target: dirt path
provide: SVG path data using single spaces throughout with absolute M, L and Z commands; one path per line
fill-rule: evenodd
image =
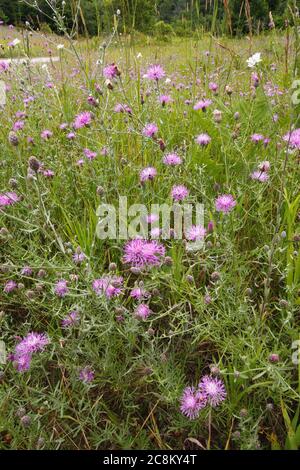
M 41 64 L 48 63 L 57 62 L 61 59 L 58 57 L 36 57 L 38 58 L 26 59 L 28 58 L 14 59 L 0 59 L 0 62 L 8 64 L 27 64 L 28 62 L 32 65 L 37 64 Z

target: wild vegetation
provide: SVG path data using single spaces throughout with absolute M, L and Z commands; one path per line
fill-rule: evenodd
M 0 211 L 0 449 L 296 449 L 300 446 L 299 407 L 300 381 L 299 356 L 300 225 L 299 164 L 300 137 L 299 120 L 299 18 L 294 9 L 284 31 L 274 28 L 260 35 L 240 39 L 199 33 L 186 39 L 173 37 L 167 42 L 120 34 L 117 13 L 114 31 L 109 36 L 89 39 L 55 35 L 1 26 L 2 57 L 50 57 L 49 64 L 18 64 L 0 59 L 1 82 L 7 97 L 1 108 Z M 127 196 L 129 204 L 142 203 L 150 210 L 151 204 L 204 203 L 204 221 L 177 239 L 173 226 L 165 240 L 149 218 L 149 238 L 99 240 L 97 236 L 97 208 L 104 203 L 119 207 L 119 196 Z M 198 251 L 187 251 L 187 241 L 203 240 L 204 244 Z

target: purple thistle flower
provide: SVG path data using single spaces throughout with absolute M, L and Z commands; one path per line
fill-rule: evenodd
M 67 137 L 68 140 L 74 140 L 76 138 L 76 134 L 73 132 L 69 132 L 71 133 L 68 133 L 66 137 Z
M 86 255 L 82 252 L 80 248 L 77 248 L 76 252 L 74 253 L 72 257 L 73 257 L 73 262 L 74 260 L 75 264 L 80 264 L 86 259 Z
M 202 146 L 206 146 L 211 142 L 211 138 L 208 134 L 204 133 L 200 134 L 196 137 L 196 143 Z
M 173 153 L 168 153 L 170 154 L 166 154 L 163 158 L 163 162 L 165 165 L 172 166 L 180 165 L 182 163 L 182 159 L 177 154 Z
M 132 109 L 128 106 L 125 104 L 121 104 L 119 103 L 115 105 L 114 110 L 117 113 L 125 113 L 132 114 Z
M 79 374 L 79 378 L 82 382 L 86 384 L 91 383 L 94 379 L 95 374 L 93 370 L 90 366 L 85 366 L 84 368 L 80 370 Z
M 89 95 L 87 99 L 87 102 L 92 106 L 97 107 L 98 105 L 98 101 L 91 95 Z
M 21 271 L 21 275 L 27 276 L 31 276 L 33 272 L 33 270 L 28 266 L 24 266 Z
M 32 356 L 31 354 L 22 354 L 20 355 L 12 355 L 11 358 L 15 363 L 15 366 L 18 372 L 24 372 L 30 369 L 31 362 Z
M 49 169 L 45 169 L 47 170 L 42 170 L 43 177 L 44 176 L 48 178 L 52 178 L 55 174 L 54 171 L 53 171 Z
M 1 72 L 5 72 L 9 69 L 10 65 L 9 63 L 2 61 L 0 61 L 0 70 Z
M 255 143 L 259 143 L 259 142 L 264 140 L 264 136 L 260 134 L 255 133 L 255 135 L 254 133 L 251 137 L 251 141 Z
M 97 153 L 88 149 L 89 148 L 84 148 L 83 151 L 84 155 L 90 160 L 94 160 L 97 156 Z
M 80 322 L 80 314 L 76 310 L 68 313 L 61 322 L 63 328 L 68 328 L 72 327 L 76 325 Z
M 46 140 L 50 139 L 53 135 L 53 132 L 47 129 L 46 129 L 42 131 L 41 134 L 41 138 L 45 140 Z
M 145 77 L 151 80 L 153 80 L 157 81 L 165 77 L 165 72 L 161 65 L 151 65 L 147 70 Z
M 199 384 L 199 390 L 206 395 L 209 404 L 214 407 L 218 406 L 221 402 L 225 400 L 226 396 L 226 391 L 225 386 L 222 380 L 217 378 L 206 375 L 201 380 Z
M 218 88 L 218 84 L 214 82 L 210 82 L 208 86 L 210 90 L 214 92 L 215 93 L 217 92 Z
M 129 241 L 125 244 L 124 251 L 124 255 L 123 259 L 124 263 L 130 264 L 133 267 L 138 268 L 142 268 L 148 266 L 157 266 L 161 263 L 161 259 L 165 254 L 165 247 L 160 243 L 155 240 L 134 239 Z
M 159 216 L 158 215 L 153 213 L 154 214 L 151 214 L 147 215 L 146 219 L 147 223 L 151 224 L 157 222 L 159 220 Z
M 69 290 L 67 286 L 67 281 L 64 279 L 58 280 L 55 286 L 55 294 L 59 296 L 59 297 L 63 297 L 68 294 Z
M 130 295 L 133 298 L 139 300 L 143 298 L 147 298 L 149 295 L 145 290 L 139 287 L 136 287 L 131 290 Z
M 92 121 L 92 114 L 88 111 L 80 113 L 76 116 L 74 121 L 73 126 L 75 129 L 79 129 L 90 125 Z
M 268 181 L 269 177 L 269 174 L 266 172 L 259 170 L 257 171 L 255 171 L 250 175 L 251 179 L 262 182 L 264 182 Z
M 146 124 L 142 131 L 142 134 L 146 137 L 152 138 L 157 134 L 158 130 L 158 128 L 156 124 L 154 123 L 149 123 L 147 124 Z
M 5 293 L 9 293 L 12 292 L 17 289 L 18 286 L 16 282 L 12 280 L 8 280 L 10 281 L 7 281 L 5 285 L 3 290 L 4 290 Z
M 148 167 L 141 170 L 140 175 L 140 181 L 143 182 L 147 181 L 148 180 L 153 180 L 154 178 L 157 174 L 157 170 L 153 167 Z
M 268 161 L 263 161 L 263 162 L 259 164 L 258 168 L 263 172 L 268 172 L 270 169 L 270 162 Z
M 198 102 L 194 105 L 194 110 L 201 110 L 205 112 L 208 107 L 212 104 L 212 100 L 208 99 L 205 99 Z
M 34 332 L 31 332 L 18 343 L 15 348 L 16 356 L 31 355 L 36 352 L 40 352 L 44 350 L 45 346 L 49 345 L 49 339 L 47 335 Z
M 205 393 L 201 392 L 193 387 L 186 387 L 181 398 L 181 402 L 180 409 L 181 413 L 186 416 L 191 420 L 198 418 L 200 410 L 206 406 L 207 402 L 207 398 Z
M 161 103 L 163 107 L 167 104 L 173 101 L 172 100 L 172 99 L 170 95 L 161 95 L 159 98 L 159 102 Z
M 205 236 L 207 231 L 206 230 L 203 226 L 199 225 L 192 225 L 186 234 L 186 238 L 191 241 L 202 240 L 203 240 Z
M 24 121 L 16 121 L 13 125 L 13 131 L 15 131 L 15 132 L 19 130 L 22 130 L 23 129 L 25 124 Z
M 229 212 L 235 207 L 236 203 L 232 195 L 229 194 L 225 194 L 220 196 L 216 199 L 215 204 L 216 210 L 219 212 L 227 213 Z
M 112 64 L 105 66 L 103 70 L 103 75 L 105 78 L 110 80 L 115 78 L 120 75 L 120 72 L 117 66 L 113 62 Z
M 107 275 L 99 279 L 94 280 L 92 285 L 93 289 L 97 295 L 105 294 L 106 298 L 110 298 L 118 296 L 122 293 L 123 281 L 123 277 L 115 276 L 111 276 Z
M 295 148 L 300 149 L 300 128 L 298 128 L 289 133 L 286 134 L 283 138 L 283 139 L 285 142 L 289 142 L 289 146 L 292 148 Z
M 0 208 L 12 205 L 20 200 L 19 196 L 16 193 L 12 192 L 5 192 L 7 193 L 0 194 Z
M 184 199 L 188 196 L 189 192 L 187 188 L 183 185 L 174 185 L 171 191 L 171 195 L 174 200 L 176 201 L 180 201 Z
M 143 303 L 140 303 L 135 310 L 135 316 L 140 317 L 138 318 L 146 319 L 151 313 L 151 311 L 148 305 Z

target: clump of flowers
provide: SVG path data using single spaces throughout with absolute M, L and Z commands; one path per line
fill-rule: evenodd
M 197 388 L 193 387 L 186 387 L 183 392 L 180 402 L 180 412 L 191 420 L 198 419 L 201 410 L 207 406 L 217 407 L 219 405 L 226 399 L 226 391 L 225 386 L 222 380 L 208 375 L 205 375 L 200 381 Z
M 16 367 L 19 372 L 23 372 L 29 370 L 33 354 L 39 352 L 43 351 L 45 347 L 50 343 L 49 339 L 47 335 L 34 332 L 31 332 L 18 343 L 15 348 L 15 352 L 11 355 L 10 359 L 15 363 Z
M 225 195 L 221 195 L 216 199 L 215 204 L 216 210 L 219 212 L 227 213 L 231 211 L 236 205 L 236 202 L 232 195 L 228 194 L 223 194 Z
M 107 275 L 93 281 L 92 287 L 96 294 L 99 295 L 103 294 L 109 299 L 118 296 L 122 293 L 123 281 L 123 277 L 117 276 L 113 276 Z
M 161 264 L 162 258 L 165 254 L 165 248 L 162 244 L 155 240 L 134 239 L 129 241 L 125 244 L 124 251 L 123 262 L 132 266 L 136 268 L 143 268 L 148 267 L 157 266 Z

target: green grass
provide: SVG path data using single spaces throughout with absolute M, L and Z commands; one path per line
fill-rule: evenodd
M 201 376 L 209 372 L 212 365 L 218 367 L 227 391 L 227 399 L 212 412 L 210 449 L 296 448 L 299 444 L 298 408 L 300 385 L 299 369 L 292 362 L 292 341 L 299 339 L 300 244 L 294 239 L 299 233 L 299 152 L 293 151 L 286 160 L 286 145 L 282 139 L 292 126 L 299 127 L 297 108 L 291 104 L 295 44 L 292 39 L 288 53 L 288 70 L 285 69 L 285 38 L 274 31 L 250 41 L 221 38 L 175 39 L 166 45 L 151 39 L 143 44 L 127 38 L 115 39 L 107 50 L 98 50 L 99 40 L 81 41 L 74 46 L 81 58 L 80 63 L 67 41 L 53 37 L 50 42 L 65 44 L 60 63 L 43 67 L 11 69 L 0 76 L 11 86 L 6 106 L 2 111 L 0 132 L 1 152 L 0 193 L 11 190 L 12 178 L 17 186 L 14 190 L 23 200 L 0 212 L 1 266 L 0 333 L 9 353 L 14 350 L 16 336 L 24 337 L 29 331 L 46 332 L 52 341 L 44 352 L 35 356 L 28 372 L 19 373 L 10 362 L 1 366 L 0 409 L 0 449 L 199 449 L 189 438 L 197 439 L 202 446 L 209 447 L 208 408 L 201 412 L 198 420 L 190 421 L 179 412 L 180 397 L 185 386 L 197 384 Z M 102 202 L 117 204 L 119 195 L 128 195 L 128 203 L 161 203 L 170 201 L 170 189 L 175 184 L 185 184 L 190 190 L 189 200 L 205 203 L 205 225 L 211 219 L 216 227 L 201 252 L 187 253 L 181 240 L 164 242 L 172 263 L 137 276 L 122 264 L 123 241 L 101 241 L 95 237 L 97 207 Z M 117 273 L 125 278 L 125 295 L 109 301 L 92 293 L 92 280 L 107 273 L 111 262 L 117 264 Z M 163 154 L 156 142 L 141 135 L 145 122 L 156 122 L 167 152 L 176 151 L 183 159 L 183 165 L 174 169 L 162 165 Z M 140 281 L 152 295 L 149 306 L 153 312 L 146 321 L 139 321 L 132 315 L 136 304 L 128 295 L 130 288 Z M 90 109 L 95 117 L 90 127 L 79 130 L 74 141 L 69 141 L 58 124 L 73 121 L 76 114 Z M 122 74 L 112 91 L 108 90 L 96 61 L 100 57 L 106 63 L 116 62 Z M 142 77 L 150 63 L 162 63 L 172 84 L 159 83 L 159 89 Z M 238 203 L 229 215 L 219 216 L 213 203 L 219 193 L 232 193 Z M 251 72 L 245 60 L 256 51 L 262 52 L 262 62 L 258 67 L 260 83 L 254 94 L 250 88 Z M 33 155 L 56 174 L 52 179 L 39 174 L 28 178 L 28 158 Z M 25 128 L 17 132 L 18 146 L 11 145 L 8 139 L 17 111 L 26 109 Z M 81 324 L 69 333 L 61 329 L 61 320 L 71 309 L 80 309 Z M 270 179 L 264 184 L 248 178 L 264 159 L 271 162 Z M 139 171 L 149 165 L 157 167 L 158 176 L 142 188 L 139 184 Z M 95 370 L 95 380 L 88 386 L 78 380 L 78 370 L 88 364 Z M 78 168 L 76 163 L 85 147 L 98 152 L 97 159 Z M 68 280 L 70 293 L 62 299 L 53 293 L 55 284 L 60 277 Z M 193 106 L 205 93 L 214 103 L 205 113 L 193 110 Z M 212 143 L 202 150 L 193 140 L 202 131 L 212 136 Z M 88 258 L 80 267 L 73 264 L 72 255 L 79 245 Z M 132 117 L 112 112 L 116 103 L 127 103 L 133 110 Z M 255 132 L 272 139 L 267 147 L 253 144 L 250 138 Z M 265 86 L 269 81 L 283 91 L 281 96 L 267 97 Z M 170 93 L 174 102 L 163 109 L 158 101 L 158 94 Z M 44 55 L 47 48 L 40 38 L 31 50 L 31 55 Z M 1 289 L 11 279 L 22 285 L 9 295 Z M 214 97 L 207 87 L 210 80 L 219 83 L 219 93 Z M 211 116 L 214 109 L 222 110 L 223 121 L 217 125 Z M 99 106 L 92 109 L 86 100 L 91 92 L 99 101 Z M 32 420 L 25 428 L 20 419 L 20 407 Z M 23 277 L 19 272 L 25 264 L 33 268 L 33 275 Z M 43 129 L 52 129 L 53 135 L 47 142 L 40 139 Z M 35 96 L 35 101 L 24 109 L 25 96 Z M 279 354 L 279 363 L 270 363 L 270 353 Z M 220 272 L 220 280 L 211 282 L 212 272 Z M 22 43 L 13 54 L 24 56 Z M 203 297 L 209 292 L 213 302 L 206 304 Z M 108 156 L 99 155 L 104 146 L 108 148 Z M 232 96 L 226 93 L 226 85 L 233 87 Z M 34 145 L 27 143 L 27 136 L 34 137 Z M 99 84 L 103 94 L 95 92 L 95 84 Z M 124 322 L 116 321 L 121 309 Z M 45 87 L 46 82 L 53 82 L 53 89 Z M 75 67 L 79 72 L 69 79 Z M 271 118 L 278 113 L 277 123 Z

